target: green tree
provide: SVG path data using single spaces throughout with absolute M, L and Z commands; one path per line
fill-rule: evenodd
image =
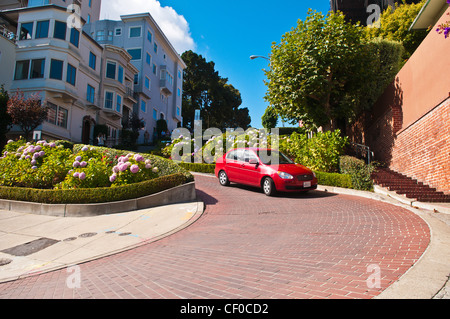
M 9 132 L 12 121 L 7 111 L 7 106 L 9 98 L 8 92 L 5 90 L 3 84 L 0 89 L 0 151 L 1 151 L 6 143 L 6 134 Z
M 269 106 L 266 110 L 261 119 L 262 120 L 262 124 L 265 129 L 269 131 L 273 128 L 275 128 L 278 122 L 278 115 L 273 107 Z
M 403 56 L 403 59 L 407 59 L 411 56 L 427 35 L 429 31 L 425 30 L 408 30 L 424 5 L 426 1 L 424 0 L 416 4 L 408 4 L 404 2 L 401 4 L 396 4 L 395 9 L 390 6 L 382 12 L 379 22 L 379 27 L 369 27 L 365 28 L 365 32 L 368 39 L 381 38 L 401 42 L 405 49 Z
M 270 64 L 270 70 L 266 71 L 268 91 L 265 98 L 281 117 L 294 123 L 305 116 L 318 126 L 322 126 L 326 129 L 336 129 L 338 120 L 352 116 L 358 102 L 355 96 L 363 79 L 364 59 L 362 30 L 360 26 L 346 22 L 343 14 L 330 12 L 325 16 L 321 13 L 310 10 L 305 21 L 299 20 L 296 27 L 282 36 L 281 44 L 272 44 Z
M 182 54 L 182 58 L 185 62 L 187 66 L 184 73 L 183 94 L 182 107 L 183 105 L 183 125 L 188 128 L 193 128 L 195 112 L 196 108 L 201 111 L 201 116 L 207 127 L 216 127 L 221 129 L 238 126 L 239 123 L 245 124 L 249 117 L 248 110 L 240 109 L 242 103 L 242 99 L 239 90 L 229 83 L 227 78 L 222 78 L 215 69 L 215 65 L 213 61 L 208 62 L 201 56 L 191 51 L 187 51 Z

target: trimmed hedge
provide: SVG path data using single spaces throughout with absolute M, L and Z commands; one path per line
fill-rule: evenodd
M 13 187 L 0 186 L 0 198 L 10 200 L 33 202 L 47 204 L 86 204 L 111 202 L 139 198 L 153 194 L 193 181 L 192 175 L 183 173 L 175 173 L 177 174 L 168 175 L 145 181 L 138 183 L 110 188 L 112 187 L 85 189 L 68 189 L 62 190 L 58 189 L 54 190 Z
M 215 170 L 215 164 L 207 164 L 193 163 L 177 162 L 178 165 L 183 168 L 189 171 L 204 173 L 210 173 L 214 174 Z
M 353 188 L 352 179 L 351 175 L 347 174 L 331 173 L 321 172 L 315 171 L 316 176 L 318 180 L 318 184 L 321 185 L 328 186 L 332 186 L 346 188 Z

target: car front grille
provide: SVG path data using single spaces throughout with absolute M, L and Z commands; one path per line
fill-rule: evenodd
M 297 180 L 302 181 L 308 181 L 313 180 L 313 175 L 309 174 L 304 174 L 300 175 L 297 175 Z

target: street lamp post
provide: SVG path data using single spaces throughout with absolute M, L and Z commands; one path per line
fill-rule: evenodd
M 261 58 L 266 59 L 270 64 L 270 59 L 267 57 L 259 55 L 251 55 L 250 58 L 252 60 L 259 58 Z M 285 127 L 285 123 L 283 119 L 281 119 L 282 123 L 282 126 Z

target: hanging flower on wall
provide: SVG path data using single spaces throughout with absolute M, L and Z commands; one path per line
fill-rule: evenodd
M 448 20 L 447 22 L 440 24 L 436 30 L 439 34 L 441 34 L 443 33 L 445 38 L 448 38 L 450 35 L 450 21 Z M 446 1 L 450 6 L 450 0 L 446 0 Z M 450 13 L 447 13 L 447 15 L 450 15 Z

